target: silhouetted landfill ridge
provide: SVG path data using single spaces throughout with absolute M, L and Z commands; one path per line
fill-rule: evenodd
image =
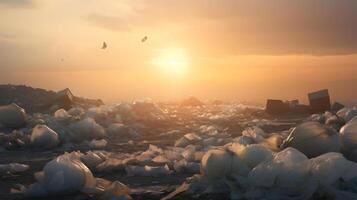
M 88 99 L 80 97 L 73 96 L 69 98 L 66 97 L 67 94 L 62 91 L 70 91 L 68 88 L 59 92 L 54 92 L 54 91 L 36 88 L 29 87 L 24 85 L 13 85 L 9 84 L 7 85 L 0 85 L 0 105 L 9 105 L 7 104 L 15 103 L 26 110 L 26 112 L 30 113 L 43 112 L 50 112 L 51 107 L 64 108 L 68 109 L 70 107 L 77 105 L 85 106 L 85 107 L 102 105 L 104 103 L 100 100 Z

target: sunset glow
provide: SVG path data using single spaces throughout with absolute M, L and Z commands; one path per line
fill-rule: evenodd
M 220 98 L 228 100 L 244 100 L 264 102 L 267 96 L 278 98 L 304 98 L 308 91 L 322 88 L 330 88 L 331 92 L 341 99 L 357 98 L 357 94 L 349 92 L 344 86 L 348 84 L 356 84 L 357 63 L 356 14 L 357 2 L 345 0 L 333 2 L 320 0 L 312 2 L 307 0 L 277 1 L 273 3 L 263 0 L 244 1 L 240 0 L 209 1 L 203 0 L 191 1 L 185 0 L 159 1 L 127 0 L 119 1 L 115 0 L 95 1 L 79 0 L 74 2 L 69 0 L 54 1 L 25 0 L 10 1 L 0 1 L 0 79 L 2 83 L 24 84 L 56 90 L 69 87 L 77 94 L 114 102 L 121 99 L 132 99 L 146 95 L 156 100 L 179 99 L 192 94 L 204 98 Z M 174 79 L 176 84 L 180 83 L 180 92 L 173 92 L 168 98 L 167 91 L 173 91 L 167 82 Z M 50 79 L 44 79 L 38 72 L 54 77 Z M 101 49 L 104 40 L 107 45 L 107 49 Z M 281 92 L 284 87 L 293 89 Z M 66 74 L 65 78 L 56 74 Z M 119 91 L 113 93 L 113 88 Z
M 188 66 L 188 62 L 185 54 L 183 50 L 181 49 L 162 49 L 158 51 L 158 56 L 152 59 L 152 64 L 153 64 L 158 67 L 165 72 L 170 74 L 173 75 L 181 75 L 187 71 Z

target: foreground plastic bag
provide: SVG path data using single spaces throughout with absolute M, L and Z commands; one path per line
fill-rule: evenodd
M 263 142 L 264 141 L 266 137 L 268 137 L 267 133 L 264 132 L 261 128 L 254 126 L 255 127 L 251 127 L 246 129 L 242 132 L 242 136 L 245 136 L 251 138 L 257 143 Z
M 310 158 L 318 156 L 325 153 L 332 152 L 339 152 L 340 147 L 339 142 L 339 138 L 337 132 L 333 129 L 329 127 L 322 125 L 317 122 L 308 122 L 301 124 L 293 129 L 293 130 L 288 137 L 282 144 L 282 148 L 292 147 L 300 151 Z
M 342 150 L 347 153 L 350 154 L 357 149 L 357 120 L 352 120 L 341 128 L 340 130 L 340 134 L 341 146 Z
M 20 173 L 28 170 L 29 169 L 29 165 L 22 164 L 16 163 L 11 163 L 9 164 L 0 164 L 0 173 L 10 172 L 11 173 Z
M 42 172 L 35 174 L 35 178 L 36 178 L 38 182 L 32 185 L 25 191 L 25 195 L 29 197 L 41 197 L 55 195 L 61 195 L 72 194 L 78 192 L 87 188 L 91 188 L 95 186 L 96 182 L 91 172 L 79 159 L 79 155 L 75 153 L 70 154 L 66 153 L 66 154 L 60 156 L 46 164 Z
M 249 183 L 254 187 L 269 188 L 270 192 L 266 195 L 270 194 L 270 199 L 274 199 L 274 197 L 278 199 L 309 199 L 313 194 L 316 190 L 317 184 L 314 180 L 309 173 L 309 161 L 307 157 L 303 154 L 297 150 L 292 148 L 288 148 L 276 154 L 272 160 L 266 161 L 260 164 L 251 171 L 248 176 Z
M 339 117 L 343 119 L 344 119 L 344 120 L 347 124 L 353 117 L 357 116 L 357 109 L 355 108 L 344 108 L 340 110 L 335 114 Z
M 24 126 L 26 122 L 27 117 L 26 113 L 24 109 L 15 104 L 9 104 L 11 105 L 1 106 L 0 107 L 0 125 L 10 128 L 18 128 Z
M 246 165 L 247 166 L 251 169 L 252 169 L 259 164 L 267 160 L 271 160 L 273 157 L 273 152 L 265 147 L 261 145 L 257 144 L 251 144 L 253 145 L 249 145 L 238 152 L 238 154 L 239 156 Z
M 223 149 L 212 149 L 207 152 L 203 157 L 201 163 L 201 171 L 204 176 L 208 178 L 209 181 L 213 182 L 226 177 L 227 176 L 236 175 L 245 176 L 249 173 L 249 169 L 237 154 Z
M 348 181 L 357 176 L 357 163 L 348 160 L 344 158 L 342 154 L 338 153 L 331 152 L 331 153 L 324 154 L 318 157 L 311 159 L 311 170 L 310 168 L 311 173 L 318 181 L 321 186 L 325 187 L 329 186 L 333 184 L 342 178 L 344 181 Z
M 36 148 L 47 149 L 51 149 L 56 148 L 59 143 L 59 137 L 57 133 L 45 125 L 36 125 L 33 129 L 31 134 L 30 141 L 31 146 Z
M 82 120 L 75 123 L 70 124 L 69 127 L 70 130 L 69 135 L 72 141 L 79 142 L 83 141 L 84 140 L 101 139 L 105 137 L 106 135 L 104 128 L 98 124 L 97 124 L 95 120 L 91 118 L 86 118 Z
M 57 110 L 54 114 L 54 117 L 59 121 L 67 121 L 71 118 L 71 114 L 70 116 L 67 111 L 63 109 L 61 109 Z

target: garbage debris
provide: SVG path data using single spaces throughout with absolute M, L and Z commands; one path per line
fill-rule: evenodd
M 357 116 L 357 109 L 355 108 L 344 108 L 340 110 L 336 113 L 337 116 L 341 118 L 347 123 L 353 118 L 356 116 Z
M 310 106 L 311 111 L 316 113 L 323 112 L 327 111 L 331 109 L 330 97 L 327 89 L 325 89 L 319 91 L 310 93 L 308 94 Z
M 56 148 L 59 143 L 59 137 L 57 133 L 45 125 L 36 125 L 33 129 L 31 134 L 30 141 L 31 146 L 35 148 L 47 149 L 51 149 Z
M 163 166 L 155 167 L 147 166 L 147 165 L 145 166 L 127 166 L 125 169 L 125 170 L 129 177 L 130 176 L 152 176 L 156 177 L 168 175 L 172 173 L 172 172 L 167 165 Z
M 100 100 L 87 99 L 79 97 L 73 96 L 72 92 L 68 89 L 57 92 L 36 88 L 20 85 L 0 85 L 0 105 L 8 105 L 14 103 L 24 109 L 29 114 L 38 113 L 51 113 L 61 108 L 70 109 L 67 107 L 76 107 L 80 106 L 88 108 L 89 107 L 103 105 L 103 102 Z M 57 109 L 51 109 L 51 107 L 56 107 Z
M 17 127 L 0 127 L 0 168 L 1 184 L 6 190 L 0 190 L 0 196 L 9 196 L 23 194 L 28 197 L 61 198 L 88 199 L 131 199 L 130 194 L 135 199 L 158 199 L 168 194 L 164 199 L 174 198 L 183 199 L 331 199 L 341 198 L 348 199 L 357 197 L 357 145 L 355 141 L 357 116 L 356 108 L 346 107 L 312 114 L 306 105 L 301 105 L 298 100 L 280 101 L 288 110 L 287 115 L 275 116 L 266 113 L 262 106 L 231 102 L 183 105 L 179 102 L 155 102 L 150 99 L 146 99 L 102 105 L 99 100 L 89 100 L 77 97 L 67 91 L 62 93 L 62 103 L 54 103 L 56 92 L 32 89 L 38 91 L 33 93 L 39 99 L 45 97 L 46 101 L 38 100 L 39 105 L 17 104 L 32 111 L 25 116 L 25 123 Z M 21 100 L 5 103 L 22 102 L 21 98 L 29 100 L 35 98 L 26 92 L 29 88 L 15 87 L 6 91 L 23 91 L 24 97 L 14 95 Z M 28 174 L 35 173 L 36 182 L 28 187 Z M 6 99 L 13 98 L 10 93 L 5 93 Z M 65 108 L 64 102 L 68 102 L 69 108 Z M 124 184 L 134 186 L 132 190 Z M 175 186 L 182 184 L 173 192 Z M 15 177 L 19 184 L 14 184 Z M 36 173 L 41 167 L 43 171 Z M 0 104 L 4 98 L 0 97 Z
M 299 114 L 318 113 L 322 113 L 331 109 L 330 97 L 327 89 L 323 90 L 322 90 L 315 92 L 309 93 L 308 96 L 310 105 L 299 104 L 299 100 L 283 101 L 282 100 L 268 99 L 266 105 L 266 110 L 265 108 L 266 113 L 274 115 L 291 114 Z M 343 106 L 342 104 L 336 103 L 333 112 L 335 112 Z
M 289 108 L 287 104 L 285 104 L 282 100 L 278 100 L 268 99 L 267 101 L 266 108 L 266 112 L 270 114 L 282 114 L 287 113 L 289 112 Z
M 0 164 L 0 174 L 3 173 L 9 172 L 12 173 L 19 173 L 27 171 L 29 169 L 29 165 L 22 164 L 16 163 L 12 163 L 8 164 Z
M 130 200 L 132 199 L 130 195 L 130 188 L 123 184 L 118 181 L 115 181 L 109 185 L 105 190 L 104 194 L 100 197 L 100 200 L 113 200 L 117 199 L 124 200 Z
M 74 103 L 74 96 L 70 90 L 71 89 L 67 88 L 63 90 L 57 92 L 54 97 L 53 102 L 54 105 L 58 105 L 60 108 L 69 109 L 71 108 Z
M 332 152 L 339 152 L 340 149 L 338 133 L 333 129 L 329 127 L 322 125 L 317 122 L 306 122 L 301 124 L 292 130 L 292 131 L 285 141 L 284 141 L 281 148 L 292 147 L 302 152 L 310 158 L 318 156 L 325 153 Z
M 357 120 L 352 120 L 349 122 L 340 129 L 340 133 L 341 147 L 342 151 L 348 154 L 356 154 L 355 150 L 357 150 Z M 356 161 L 357 155 L 354 158 Z
M 95 152 L 90 151 L 88 152 L 84 155 L 81 156 L 80 159 L 88 168 L 93 169 L 97 166 L 103 162 L 104 162 L 105 159 L 104 158 L 100 156 L 101 155 Z
M 0 107 L 0 125 L 10 128 L 19 128 L 25 125 L 27 116 L 25 110 L 15 104 L 9 104 L 11 105 L 1 106 Z
M 46 164 L 42 172 L 35 174 L 35 177 L 38 182 L 31 185 L 25 191 L 25 195 L 29 197 L 41 197 L 57 195 L 63 195 L 72 194 L 88 188 L 96 186 L 96 181 L 91 172 L 81 161 L 79 161 L 77 156 L 74 152 L 70 154 L 65 154 L 60 156 Z
M 334 102 L 331 107 L 331 111 L 334 113 L 338 113 L 337 112 L 345 107 L 344 105 L 338 102 Z
M 231 199 L 314 199 L 321 195 L 332 198 L 337 194 L 342 192 L 351 197 L 356 197 L 355 192 L 347 191 L 339 184 L 350 183 L 357 175 L 357 164 L 347 160 L 339 153 L 332 152 L 321 155 L 315 158 L 309 159 L 302 153 L 295 149 L 290 147 L 275 154 L 271 154 L 270 158 L 262 159 L 253 169 L 248 169 L 244 167 L 244 161 L 240 160 L 240 165 L 234 165 L 232 158 L 239 158 L 239 154 L 228 154 L 227 150 L 221 149 L 210 150 L 202 160 L 202 176 L 194 176 L 188 179 L 175 191 L 168 195 L 163 199 L 170 199 L 178 195 L 187 195 L 191 194 L 200 195 L 208 194 L 212 196 L 223 193 L 227 194 L 224 186 L 227 184 Z M 259 154 L 251 154 L 246 158 L 253 159 Z M 240 175 L 238 169 L 242 170 Z M 247 147 L 242 146 L 243 150 Z M 216 187 L 218 183 L 220 188 Z
M 236 174 L 242 176 L 248 175 L 249 169 L 237 154 L 223 149 L 212 149 L 214 150 L 209 150 L 203 157 L 201 163 L 201 170 L 204 176 L 209 180 L 212 182 L 216 181 L 216 180 L 225 178 L 228 175 L 232 174 Z
M 62 122 L 68 121 L 71 117 L 71 115 L 65 110 L 61 108 L 62 109 L 57 110 L 54 114 L 54 117 L 59 121 L 64 121 Z
M 106 135 L 106 133 L 103 127 L 98 124 L 97 124 L 95 120 L 91 118 L 86 118 L 74 123 L 73 123 L 69 125 L 69 129 L 72 131 L 69 134 L 71 141 L 78 142 L 86 140 L 99 139 L 103 139 Z

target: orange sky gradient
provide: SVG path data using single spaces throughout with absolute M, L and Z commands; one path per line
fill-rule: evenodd
M 199 0 L 195 1 L 183 0 L 119 0 L 75 0 L 50 0 L 46 1 L 32 0 L 0 0 L 0 84 L 22 84 L 54 90 L 58 90 L 68 87 L 77 95 L 92 98 L 99 98 L 109 103 L 125 100 L 148 97 L 158 100 L 176 100 L 193 95 L 205 100 L 217 99 L 258 102 L 262 103 L 268 98 L 291 99 L 299 98 L 303 102 L 307 101 L 307 92 L 328 88 L 333 99 L 345 102 L 351 102 L 357 99 L 354 87 L 357 83 L 357 2 L 349 0 L 334 1 L 330 0 L 293 0 L 289 1 L 277 0 L 253 0 L 249 1 L 237 0 Z M 104 50 L 100 49 L 103 41 L 108 42 L 108 48 Z M 147 34 L 148 40 L 143 44 L 140 40 Z

